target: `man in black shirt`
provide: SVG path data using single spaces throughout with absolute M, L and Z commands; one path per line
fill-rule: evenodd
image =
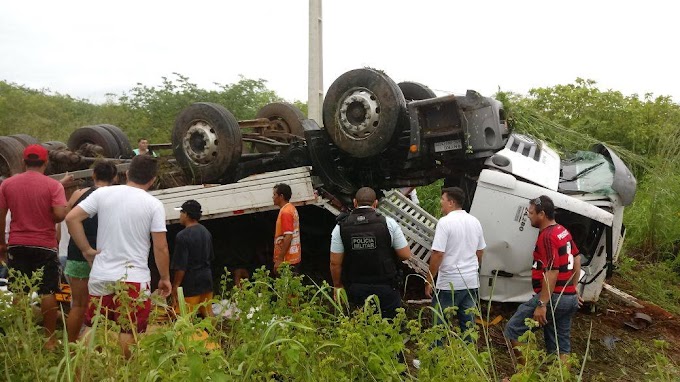
M 180 210 L 180 222 L 185 228 L 177 234 L 175 241 L 174 254 L 172 259 L 171 268 L 174 272 L 172 287 L 172 295 L 177 309 L 178 305 L 177 287 L 182 287 L 185 301 L 191 311 L 198 308 L 200 314 L 204 317 L 212 316 L 212 310 L 209 305 L 213 295 L 211 265 L 214 255 L 211 233 L 198 222 L 202 214 L 201 206 L 196 200 L 189 200 L 176 209 Z

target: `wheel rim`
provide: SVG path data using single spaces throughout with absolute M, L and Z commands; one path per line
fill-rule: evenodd
M 205 121 L 200 120 L 193 123 L 186 132 L 183 141 L 184 151 L 189 159 L 196 164 L 202 165 L 210 163 L 218 154 L 218 142 L 217 135 L 214 128 L 210 124 Z
M 339 111 L 339 118 L 340 126 L 344 134 L 354 139 L 363 139 L 369 136 L 376 131 L 380 120 L 380 104 L 374 93 L 367 89 L 363 88 L 354 88 L 345 93 L 342 98 L 342 102 Z

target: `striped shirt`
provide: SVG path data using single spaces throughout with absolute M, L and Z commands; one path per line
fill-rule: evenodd
M 556 284 L 553 293 L 562 293 L 566 295 L 571 295 L 576 293 L 572 278 L 574 271 L 574 256 L 578 256 L 579 252 L 573 240 L 571 235 L 566 228 L 559 224 L 555 224 L 545 228 L 539 234 L 533 255 L 534 260 L 532 268 L 532 285 L 535 293 L 540 293 L 542 286 L 542 282 L 545 270 L 559 270 Z

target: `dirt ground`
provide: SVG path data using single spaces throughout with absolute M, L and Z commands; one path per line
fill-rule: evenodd
M 642 310 L 630 307 L 604 290 L 595 308 L 585 307 L 576 314 L 572 328 L 572 344 L 573 352 L 581 357 L 588 352 L 588 356 L 583 375 L 583 381 L 644 381 L 652 379 L 649 375 L 650 366 L 654 361 L 654 355 L 663 352 L 676 365 L 680 365 L 680 318 L 649 302 L 639 301 L 645 306 Z M 504 319 L 496 325 L 490 326 L 489 333 L 493 356 L 500 377 L 511 376 L 514 370 L 510 354 L 502 334 L 504 326 L 516 309 L 517 304 L 504 304 L 492 303 L 490 319 L 500 314 Z M 651 326 L 640 330 L 636 330 L 625 325 L 637 312 L 645 313 L 653 319 Z M 610 283 L 626 292 L 626 281 L 615 277 Z M 667 348 L 661 349 L 654 345 L 659 340 L 665 341 Z M 423 306 L 409 305 L 409 312 L 417 311 Z M 537 336 L 542 347 L 542 335 Z M 480 340 L 480 350 L 484 346 L 484 342 Z

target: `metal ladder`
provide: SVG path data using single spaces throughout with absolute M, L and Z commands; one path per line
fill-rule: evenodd
M 411 248 L 412 257 L 404 263 L 424 277 L 427 277 L 429 270 L 428 262 L 431 255 L 431 248 L 434 237 L 435 229 L 438 220 L 397 190 L 392 190 L 385 193 L 385 196 L 379 202 L 378 210 L 385 215 L 395 219 L 400 226 Z

